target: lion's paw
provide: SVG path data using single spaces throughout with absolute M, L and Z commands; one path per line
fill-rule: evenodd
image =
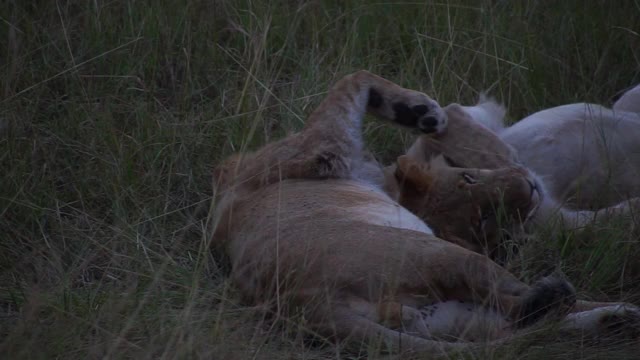
M 394 114 L 394 120 L 397 124 L 408 127 L 414 127 L 418 129 L 423 133 L 428 134 L 432 133 L 439 134 L 445 131 L 447 124 L 447 117 L 445 113 L 438 103 L 422 93 L 414 91 L 407 90 L 406 96 L 401 97 L 394 99 L 392 107 Z
M 621 306 L 601 315 L 598 324 L 600 335 L 613 335 L 627 339 L 640 339 L 640 309 L 632 306 Z

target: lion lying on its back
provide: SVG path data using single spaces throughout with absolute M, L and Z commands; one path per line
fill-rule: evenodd
M 507 336 L 518 328 L 534 322 L 552 309 L 565 309 L 575 302 L 572 287 L 563 280 L 546 279 L 533 286 L 527 285 L 484 256 L 435 237 L 430 228 L 382 191 L 383 175 L 379 166 L 364 155 L 361 122 L 366 112 L 393 123 L 427 133 L 443 133 L 448 117 L 457 116 L 459 105 L 450 106 L 444 111 L 426 95 L 400 87 L 362 70 L 339 81 L 309 119 L 303 131 L 268 145 L 254 153 L 234 156 L 215 170 L 218 195 L 216 212 L 220 221 L 214 234 L 215 241 L 225 247 L 232 263 L 232 280 L 249 301 L 272 304 L 274 310 L 285 315 L 293 311 L 302 311 L 310 331 L 341 341 L 352 339 L 354 344 L 379 340 L 394 350 L 408 349 L 433 353 L 469 347 L 468 343 L 435 341 L 442 338 L 489 339 Z M 510 182 L 529 192 L 530 198 L 522 206 L 525 213 L 538 204 L 530 180 L 524 173 L 513 172 Z M 569 316 L 564 322 L 566 326 L 582 329 L 597 326 L 599 317 L 580 322 Z M 470 311 L 478 316 L 472 331 L 460 330 L 460 324 L 469 321 Z M 574 307 L 574 312 L 585 307 Z
M 553 308 L 565 308 L 573 303 L 573 292 L 570 285 L 560 280 L 547 280 L 533 287 L 523 283 L 486 257 L 434 237 L 428 226 L 395 202 L 381 190 L 382 172 L 377 164 L 365 159 L 360 124 L 366 112 L 393 123 L 427 133 L 441 133 L 446 126 L 446 115 L 436 102 L 421 93 L 405 89 L 367 72 L 362 71 L 341 79 L 309 119 L 303 131 L 266 146 L 252 154 L 233 157 L 215 171 L 220 199 L 216 210 L 220 220 L 214 237 L 225 245 L 232 264 L 232 280 L 250 301 L 273 304 L 275 310 L 285 312 L 301 309 L 311 331 L 341 341 L 351 338 L 356 342 L 381 340 L 393 349 L 403 348 L 435 353 L 467 346 L 459 343 L 441 343 L 430 339 L 428 333 L 406 333 L 403 328 L 421 328 L 413 326 L 422 316 L 418 309 L 442 301 L 457 300 L 489 308 L 519 327 L 532 323 Z M 443 319 L 455 326 L 456 313 Z M 529 184 L 524 175 L 519 181 Z M 439 326 L 446 333 L 446 324 Z

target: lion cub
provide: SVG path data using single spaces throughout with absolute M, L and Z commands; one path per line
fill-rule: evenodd
M 447 115 L 439 105 L 425 94 L 403 88 L 366 71 L 360 71 L 340 79 L 310 117 L 303 131 L 267 145 L 253 153 L 234 155 L 215 170 L 217 227 L 214 233 L 214 242 L 224 247 L 232 263 L 231 278 L 246 299 L 254 303 L 269 304 L 274 311 L 284 316 L 301 311 L 310 332 L 356 345 L 366 341 L 380 341 L 393 350 L 410 350 L 434 353 L 469 347 L 469 343 L 436 341 L 426 333 L 407 332 L 402 329 L 423 318 L 418 309 L 441 302 L 460 301 L 491 309 L 517 328 L 532 323 L 551 310 L 568 308 L 575 300 L 573 287 L 561 279 L 548 279 L 534 286 L 527 285 L 486 257 L 435 237 L 427 225 L 393 200 L 382 190 L 383 174 L 379 165 L 365 155 L 361 128 L 364 115 L 368 113 L 389 123 L 428 134 L 439 134 L 447 129 Z M 439 321 L 439 329 L 446 334 L 448 325 L 455 332 L 458 316 L 467 316 L 454 311 Z

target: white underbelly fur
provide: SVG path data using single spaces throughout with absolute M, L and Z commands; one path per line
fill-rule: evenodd
M 286 180 L 290 196 L 296 196 L 305 201 L 315 205 L 310 208 L 303 209 L 305 221 L 325 221 L 334 222 L 338 221 L 357 222 L 416 231 L 430 235 L 434 234 L 431 228 L 416 216 L 393 200 L 378 185 L 360 180 L 352 180 L 339 179 L 335 180 L 326 180 L 313 183 L 313 187 L 309 188 L 309 182 L 305 180 Z M 300 213 L 294 212 L 295 217 Z M 324 198 L 319 202 L 317 198 Z M 300 221 L 290 219 L 286 221 Z
M 352 220 L 364 222 L 375 225 L 399 228 L 411 230 L 433 235 L 433 231 L 423 221 L 406 209 L 392 200 L 381 190 L 371 186 L 370 191 L 378 197 L 378 201 L 365 205 L 357 205 L 352 207 L 348 207 L 349 219 Z
M 392 204 L 377 204 L 364 207 L 354 207 L 349 209 L 353 211 L 352 219 L 376 225 L 405 229 L 417 231 L 433 235 L 433 231 L 421 220 L 404 208 L 399 205 L 390 203 Z

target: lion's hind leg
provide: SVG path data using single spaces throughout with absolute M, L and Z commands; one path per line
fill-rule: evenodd
M 449 263 L 454 263 L 459 265 L 447 268 L 448 272 L 437 279 L 442 289 L 444 297 L 449 300 L 457 300 L 493 308 L 506 317 L 513 320 L 515 326 L 519 328 L 531 325 L 550 313 L 555 314 L 568 313 L 575 302 L 575 290 L 569 282 L 559 277 L 551 276 L 541 279 L 532 285 L 528 285 L 519 280 L 505 269 L 484 256 L 459 247 L 450 249 L 446 263 L 441 265 L 431 260 L 431 265 L 442 267 Z
M 512 334 L 511 322 L 503 315 L 494 309 L 468 302 L 456 301 L 445 301 L 425 306 L 419 310 L 420 316 L 415 318 L 413 322 L 404 326 L 407 332 L 417 332 L 423 337 L 452 341 L 490 341 L 507 337 Z
M 351 301 L 350 306 L 364 316 L 393 330 L 397 330 L 407 334 L 431 340 L 456 341 L 489 341 L 506 337 L 512 333 L 511 323 L 505 316 L 494 309 L 479 304 L 454 300 L 432 303 L 418 309 L 412 306 L 406 305 L 396 301 L 383 301 L 374 308 L 371 304 L 367 310 L 368 302 L 364 301 L 357 303 Z
M 473 350 L 473 345 L 468 343 L 458 342 L 460 343 L 433 340 L 424 338 L 416 335 L 389 328 L 360 313 L 348 305 L 340 305 L 332 308 L 332 320 L 331 322 L 333 335 L 339 340 L 353 344 L 363 344 L 392 352 L 417 352 L 435 354 L 444 354 L 452 351 Z M 371 304 L 372 308 L 378 305 Z
M 640 338 L 640 308 L 627 304 L 620 304 L 610 303 L 610 304 L 597 307 L 588 310 L 576 312 L 567 315 L 560 324 L 560 329 L 566 331 L 574 333 L 578 332 L 582 335 L 599 337 L 610 336 L 628 338 L 636 340 Z

